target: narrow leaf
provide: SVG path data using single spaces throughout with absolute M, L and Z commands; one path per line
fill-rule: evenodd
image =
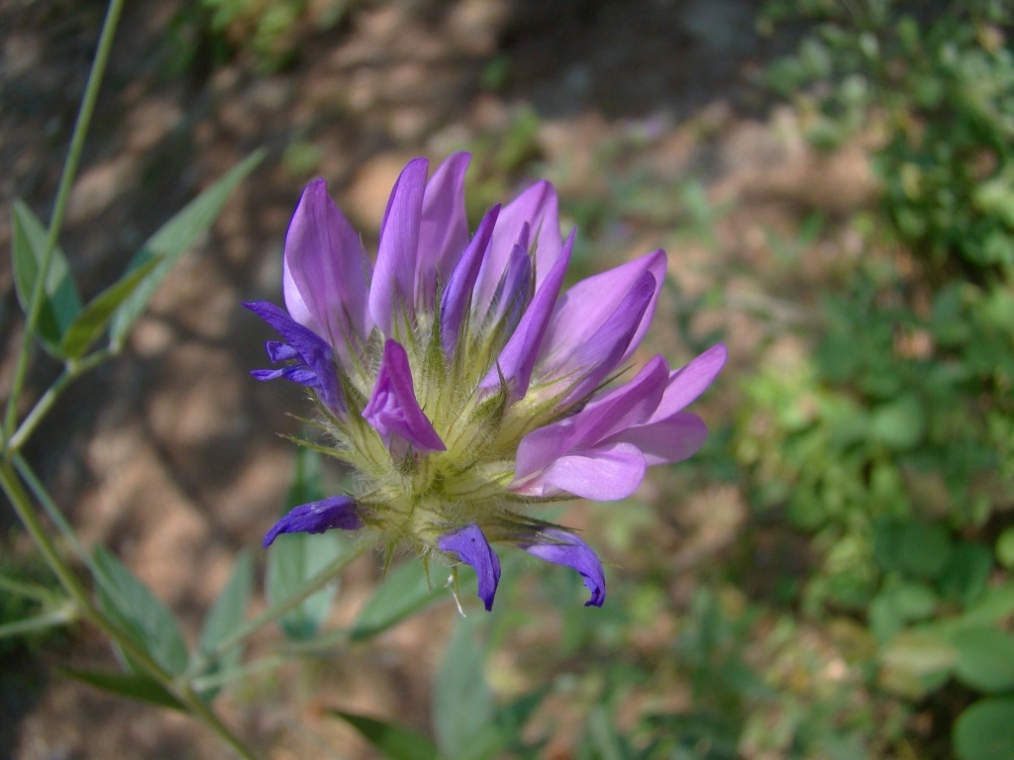
M 64 334 L 61 343 L 61 352 L 69 359 L 78 359 L 85 353 L 106 328 L 109 321 L 116 310 L 137 288 L 144 279 L 161 261 L 161 257 L 155 257 L 143 265 L 131 271 L 92 300 L 76 317 Z
M 350 633 L 350 641 L 364 640 L 379 634 L 448 595 L 448 591 L 441 583 L 430 589 L 425 573 L 418 562 L 409 560 L 389 572 L 386 579 L 376 590 L 358 615 Z
M 494 716 L 493 696 L 486 682 L 484 671 L 485 650 L 480 633 L 481 618 L 458 618 L 455 634 L 445 653 L 435 681 L 433 695 L 433 723 L 439 749 L 443 756 L 453 758 L 473 756 L 476 744 L 486 745 L 486 741 L 479 741 L 491 732 Z
M 249 551 L 244 549 L 237 557 L 230 578 L 210 609 L 204 621 L 200 634 L 198 646 L 203 652 L 209 652 L 241 626 L 244 620 L 252 591 L 254 576 L 253 560 Z M 227 651 L 224 656 L 212 663 L 201 673 L 202 677 L 233 671 L 239 668 L 243 653 L 243 646 L 236 646 Z M 208 688 L 202 696 L 209 701 L 217 695 L 219 688 Z
M 378 751 L 391 760 L 437 760 L 437 749 L 427 738 L 409 729 L 367 717 L 332 709 L 329 713 L 346 721 L 359 731 Z
M 81 302 L 65 256 L 58 247 L 53 251 L 42 296 L 42 303 L 37 329 L 40 338 L 47 351 L 62 359 L 60 344 L 63 336 L 81 309 Z M 26 315 L 29 311 L 31 297 L 45 251 L 47 235 L 44 225 L 23 201 L 17 200 L 13 203 L 12 218 L 12 257 L 15 285 L 19 301 Z
M 68 669 L 59 669 L 58 672 L 67 677 L 98 689 L 131 699 L 186 712 L 186 707 L 172 694 L 156 681 L 144 675 L 107 672 L 83 671 Z
M 177 621 L 169 610 L 131 571 L 104 548 L 97 547 L 94 556 L 96 568 L 103 576 L 104 583 L 98 583 L 100 601 L 104 611 L 141 645 L 159 665 L 172 675 L 180 675 L 187 667 L 187 649 Z
M 119 307 L 113 318 L 110 330 L 110 343 L 115 349 L 120 346 L 134 323 L 144 311 L 161 282 L 183 254 L 200 236 L 208 231 L 220 213 L 225 203 L 235 188 L 260 162 L 266 154 L 262 148 L 250 155 L 192 201 L 164 225 L 147 241 L 133 258 L 128 271 L 139 268 L 159 255 L 162 259 L 137 288 Z

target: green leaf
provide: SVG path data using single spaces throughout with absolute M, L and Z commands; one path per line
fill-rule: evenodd
M 303 584 L 347 549 L 347 543 L 336 530 L 320 534 L 295 533 L 279 535 L 269 550 L 266 577 L 266 591 L 270 604 L 279 604 L 293 595 Z M 306 599 L 296 608 L 280 618 L 279 625 L 288 637 L 298 640 L 311 639 L 328 616 L 337 590 L 337 580 Z M 319 453 L 300 447 L 296 453 L 296 472 L 288 493 L 284 513 L 301 504 L 323 498 Z
M 198 646 L 204 652 L 210 652 L 242 625 L 252 592 L 254 576 L 253 560 L 249 551 L 244 549 L 237 556 L 231 577 L 208 612 L 201 630 Z M 242 659 L 243 646 L 236 646 L 229 650 L 223 657 L 206 669 L 202 675 L 208 675 L 238 668 Z M 218 689 L 214 689 L 205 694 L 206 698 L 213 698 Z
M 1014 687 L 1014 636 L 992 627 L 968 628 L 954 636 L 953 643 L 957 652 L 956 675 L 959 680 L 971 687 L 984 692 L 998 692 Z
M 920 403 L 913 395 L 906 395 L 878 407 L 871 416 L 870 429 L 873 438 L 890 449 L 902 451 L 911 449 L 919 443 L 922 438 L 924 430 L 924 414 Z
M 884 688 L 913 700 L 917 700 L 940 687 L 948 680 L 956 662 L 955 648 L 944 638 L 925 633 L 906 631 L 893 638 L 879 653 L 881 668 L 878 681 Z
M 871 602 L 868 611 L 871 631 L 879 641 L 886 642 L 895 636 L 908 622 L 927 618 L 932 615 L 936 607 L 937 599 L 932 590 L 921 584 L 909 582 L 902 582 L 884 589 Z
M 1014 698 L 994 698 L 980 700 L 969 707 L 960 715 L 955 723 L 952 735 L 955 752 L 959 760 L 1014 760 Z
M 346 721 L 359 731 L 378 751 L 391 760 L 437 760 L 437 749 L 427 738 L 409 729 L 367 717 L 332 709 L 329 713 Z
M 157 663 L 172 675 L 180 675 L 185 671 L 187 664 L 187 649 L 176 619 L 165 605 L 125 566 L 103 547 L 97 547 L 94 554 L 95 569 L 102 574 L 104 582 L 98 581 L 100 603 L 104 611 L 127 633 L 152 656 Z
M 1009 570 L 1014 569 L 1014 525 L 1005 529 L 1000 535 L 997 540 L 995 549 L 997 560 L 1002 566 Z
M 81 301 L 65 256 L 58 246 L 52 254 L 43 294 L 43 299 L 37 328 L 40 339 L 48 351 L 59 358 L 63 358 L 60 347 L 63 336 L 81 310 Z M 13 205 L 12 218 L 12 259 L 15 285 L 19 302 L 27 315 L 31 297 L 45 251 L 47 232 L 43 224 L 22 201 L 16 200 Z
M 452 758 L 473 757 L 477 745 L 488 743 L 480 740 L 491 728 L 494 715 L 493 696 L 486 682 L 484 671 L 485 650 L 480 629 L 483 621 L 477 616 L 458 619 L 455 634 L 446 651 L 434 684 L 433 699 L 433 723 L 438 746 L 443 756 Z
M 423 568 L 418 561 L 410 560 L 389 572 L 386 579 L 373 594 L 356 618 L 350 633 L 350 640 L 355 641 L 365 640 L 379 634 L 448 595 L 448 590 L 441 584 L 431 588 Z
M 993 554 L 983 545 L 970 542 L 962 542 L 953 551 L 947 566 L 939 580 L 939 588 L 943 595 L 958 602 L 967 607 L 981 597 L 986 588 L 993 565 Z
M 142 281 L 161 262 L 161 257 L 155 257 L 140 267 L 135 269 L 98 295 L 77 316 L 64 334 L 61 343 L 62 354 L 69 359 L 78 359 L 87 351 L 95 340 L 102 334 L 115 311 L 136 289 Z
M 68 669 L 59 669 L 58 672 L 65 676 L 101 690 L 131 699 L 186 712 L 186 707 L 172 694 L 156 681 L 145 675 L 107 672 L 83 671 Z
M 948 564 L 952 548 L 951 539 L 946 529 L 939 525 L 916 522 L 909 522 L 904 525 L 898 537 L 898 560 L 902 570 L 914 577 L 932 579 L 938 578 Z
M 255 151 L 192 201 L 159 229 L 141 248 L 130 263 L 128 271 L 138 269 L 154 258 L 161 256 L 161 260 L 136 289 L 120 306 L 113 317 L 110 332 L 110 344 L 115 350 L 120 347 L 134 323 L 144 311 L 161 282 L 183 254 L 199 236 L 207 232 L 219 215 L 225 203 L 235 188 L 260 162 L 266 154 L 263 148 Z

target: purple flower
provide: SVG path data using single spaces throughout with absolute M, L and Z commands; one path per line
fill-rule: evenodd
M 504 207 L 493 206 L 470 237 L 463 198 L 468 154 L 451 155 L 429 178 L 426 159 L 410 161 L 395 184 L 382 223 L 376 263 L 372 268 L 358 236 L 330 199 L 322 179 L 307 185 L 294 214 L 285 240 L 283 283 L 286 311 L 267 303 L 247 304 L 283 338 L 266 344 L 269 359 L 281 367 L 252 373 L 261 380 L 284 378 L 307 387 L 321 410 L 332 453 L 357 471 L 356 488 L 349 494 L 297 508 L 271 529 L 266 544 L 281 532 L 363 528 L 380 531 L 391 544 L 408 539 L 418 550 L 470 564 L 479 576 L 479 596 L 489 610 L 500 575 L 494 544 L 511 544 L 545 560 L 578 570 L 591 593 L 590 605 L 601 606 L 606 593 L 602 564 L 588 545 L 571 532 L 527 515 L 541 501 L 579 497 L 601 500 L 625 499 L 639 487 L 648 466 L 682 461 L 700 448 L 708 432 L 702 420 L 683 409 L 705 390 L 725 364 L 726 350 L 719 344 L 675 372 L 657 355 L 626 383 L 614 382 L 632 359 L 650 323 L 666 273 L 666 255 L 660 250 L 562 289 L 576 235 L 560 236 L 557 195 L 550 183 L 537 182 Z

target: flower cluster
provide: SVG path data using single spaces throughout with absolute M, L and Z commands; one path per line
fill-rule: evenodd
M 327 453 L 349 464 L 358 475 L 350 492 L 292 509 L 265 537 L 265 547 L 283 532 L 376 529 L 391 543 L 407 541 L 425 557 L 440 552 L 475 568 L 481 601 L 491 609 L 501 568 L 493 544 L 513 544 L 534 556 L 578 570 L 592 595 L 588 604 L 602 606 L 606 593 L 601 560 L 575 533 L 530 515 L 531 505 L 575 496 L 605 501 L 626 498 L 639 486 L 649 465 L 677 462 L 698 451 L 708 432 L 702 420 L 682 410 L 709 386 L 725 362 L 726 350 L 719 344 L 675 372 L 661 355 L 650 360 L 627 383 L 614 386 L 648 328 L 666 272 L 665 252 L 659 250 L 561 291 L 575 236 L 561 239 L 556 192 L 548 182 L 535 183 L 508 205 L 491 208 L 470 236 L 465 210 L 464 181 L 469 155 L 458 152 L 428 176 L 428 161 L 416 158 L 405 167 L 393 188 L 383 220 L 376 262 L 372 267 L 359 237 L 328 196 L 323 179 L 305 187 L 285 239 L 283 285 L 286 310 L 265 301 L 246 304 L 283 338 L 266 344 L 268 356 L 280 368 L 253 372 L 258 379 L 285 378 L 310 388 L 328 438 Z

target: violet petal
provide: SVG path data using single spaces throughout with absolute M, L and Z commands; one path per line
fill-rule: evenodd
M 558 202 L 555 190 L 551 184 L 541 180 L 528 188 L 502 210 L 494 228 L 490 251 L 483 263 L 476 285 L 474 299 L 480 313 L 485 311 L 494 293 L 514 247 L 527 223 L 535 235 L 536 289 L 539 289 L 562 250 L 562 242 L 559 229 Z
M 364 340 L 371 326 L 367 309 L 366 271 L 370 264 L 358 235 L 333 202 L 323 179 L 316 179 L 305 187 L 286 234 L 284 260 L 288 277 L 283 277 L 287 308 L 298 322 L 304 305 L 313 322 L 305 325 L 325 338 L 343 356 L 347 359 L 347 345 Z
M 637 446 L 644 455 L 646 461 L 649 466 L 674 463 L 687 459 L 699 450 L 707 438 L 708 430 L 704 422 L 696 415 L 684 412 L 679 412 L 664 420 L 629 428 L 610 437 L 605 443 L 628 443 Z
M 455 267 L 441 298 L 440 313 L 441 339 L 445 354 L 451 355 L 458 340 L 463 318 L 471 303 L 472 291 L 483 259 L 488 251 L 492 232 L 501 207 L 497 204 L 487 212 L 467 248 Z
M 568 493 L 580 497 L 598 501 L 612 501 L 626 498 L 634 493 L 644 478 L 647 466 L 645 457 L 634 444 L 618 442 L 560 457 L 544 470 L 529 481 L 510 486 L 516 493 L 542 497 Z
M 727 359 L 727 350 L 723 344 L 717 344 L 707 350 L 683 367 L 676 370 L 671 373 L 661 402 L 649 421 L 657 422 L 668 418 L 694 401 L 713 381 L 723 367 Z
M 592 549 L 582 540 L 572 533 L 555 529 L 543 530 L 543 534 L 555 543 L 520 544 L 520 548 L 533 555 L 549 562 L 569 567 L 578 571 L 582 577 L 585 585 L 591 591 L 591 597 L 585 605 L 601 607 L 604 602 L 606 593 L 604 571 L 601 561 Z
M 432 306 L 436 291 L 438 277 L 446 281 L 470 240 L 465 205 L 464 180 L 471 154 L 460 152 L 451 155 L 436 169 L 425 188 L 420 222 L 416 274 L 416 298 L 418 303 Z
M 516 401 L 526 395 L 543 338 L 565 275 L 576 235 L 572 232 L 542 285 L 536 292 L 524 315 L 497 359 L 497 366 L 493 367 L 480 384 L 480 388 L 491 389 L 499 386 L 501 372 L 511 390 L 511 398 Z
M 397 438 L 402 439 L 420 451 L 444 451 L 446 447 L 421 409 L 415 396 L 413 380 L 407 354 L 402 346 L 391 338 L 385 342 L 380 368 L 370 400 L 362 414 L 363 418 L 375 428 L 388 448 L 397 447 Z
M 304 532 L 314 534 L 321 533 L 332 529 L 355 530 L 361 528 L 363 524 L 357 510 L 355 500 L 345 495 L 336 495 L 320 501 L 308 503 L 295 507 L 273 525 L 264 537 L 263 546 L 266 550 L 279 535 L 285 533 Z
M 401 173 L 392 190 L 381 228 L 378 254 L 368 298 L 369 312 L 375 323 L 387 337 L 392 335 L 396 312 L 403 313 L 407 316 L 414 312 L 415 276 L 419 231 L 428 165 L 426 159 L 418 158 L 409 162 Z
M 298 358 L 299 354 L 294 348 L 286 343 L 278 341 L 267 341 L 265 344 L 265 349 L 271 363 L 277 363 Z
M 460 529 L 440 536 L 436 541 L 440 550 L 446 552 L 455 552 L 461 560 L 474 568 L 478 581 L 478 596 L 482 600 L 487 611 L 491 610 L 501 573 L 499 558 L 478 526 L 472 523 Z

